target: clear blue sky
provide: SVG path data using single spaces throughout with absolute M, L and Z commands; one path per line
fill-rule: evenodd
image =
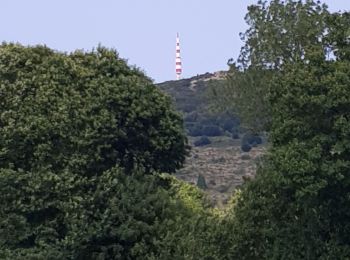
M 229 58 L 236 58 L 242 44 L 238 34 L 247 28 L 244 19 L 248 4 L 256 3 L 256 0 L 112 0 L 1 0 L 0 11 L 0 41 L 17 42 L 27 45 L 45 44 L 51 48 L 62 51 L 72 51 L 76 49 L 90 50 L 99 44 L 117 49 L 121 57 L 127 59 L 129 64 L 138 66 L 150 77 L 159 82 L 175 79 L 175 42 L 176 32 L 180 32 L 183 67 L 183 77 L 189 77 L 202 73 L 228 69 L 226 63 Z M 345 10 L 350 10 L 350 0 L 325 0 L 332 11 Z

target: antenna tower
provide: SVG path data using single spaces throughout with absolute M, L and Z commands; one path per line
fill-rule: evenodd
M 182 71 L 182 65 L 180 53 L 180 46 L 179 35 L 177 32 L 176 41 L 176 55 L 175 66 L 176 74 L 176 78 L 178 81 L 181 77 Z

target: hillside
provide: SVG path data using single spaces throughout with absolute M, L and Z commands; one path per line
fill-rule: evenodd
M 213 87 L 217 84 L 224 84 L 226 72 L 217 72 L 215 73 L 208 73 L 190 78 L 176 81 L 169 81 L 158 84 L 158 87 L 169 95 L 173 99 L 175 107 L 184 115 L 185 126 L 192 149 L 190 154 L 186 161 L 185 167 L 176 173 L 177 177 L 190 183 L 196 185 L 199 179 L 205 180 L 205 185 L 199 184 L 211 198 L 213 205 L 219 206 L 225 203 L 236 187 L 242 184 L 244 179 L 254 177 L 256 169 L 256 164 L 265 150 L 265 145 L 257 145 L 262 142 L 256 142 L 249 140 L 249 136 L 241 126 L 239 118 L 235 115 L 228 112 L 215 112 L 211 109 L 208 97 L 209 88 Z M 243 152 L 241 146 L 247 142 L 252 149 L 247 152 Z M 209 140 L 209 145 L 201 141 L 205 135 Z

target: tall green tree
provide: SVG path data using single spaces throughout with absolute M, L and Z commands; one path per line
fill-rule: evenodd
M 131 68 L 118 55 L 116 51 L 100 47 L 90 52 L 77 51 L 70 54 L 58 53 L 44 46 L 26 47 L 16 44 L 1 44 L 0 49 L 0 251 L 0 259 L 142 259 L 146 255 L 159 255 L 156 245 L 166 233 L 162 225 L 173 227 L 181 204 L 171 197 L 154 171 L 172 172 L 182 165 L 187 151 L 186 139 L 181 118 L 172 108 L 169 98 L 160 92 L 145 75 L 135 68 Z
M 215 109 L 223 111 L 229 111 L 238 115 L 243 127 L 255 133 L 266 130 L 268 125 L 270 122 L 270 114 L 266 92 L 270 82 L 275 74 L 270 70 L 263 70 L 255 67 L 251 67 L 243 71 L 236 65 L 231 64 L 226 80 L 211 86 L 208 94 L 211 96 L 213 105 L 215 105 Z
M 215 103 L 223 108 L 230 107 L 238 112 L 244 125 L 256 132 L 263 130 L 268 130 L 271 122 L 271 113 L 268 98 L 268 88 L 275 77 L 284 77 L 280 73 L 285 64 L 297 62 L 309 62 L 309 56 L 316 50 L 322 52 L 326 55 L 331 52 L 326 38 L 329 27 L 327 20 L 329 13 L 326 5 L 309 0 L 305 1 L 297 1 L 291 0 L 283 1 L 279 0 L 265 1 L 260 1 L 256 4 L 249 6 L 245 20 L 249 27 L 241 36 L 244 45 L 236 62 L 231 59 L 229 63 L 230 68 L 228 74 L 226 83 L 213 89 Z
M 257 4 L 252 5 L 248 7 L 248 12 L 245 19 L 249 27 L 247 31 L 241 34 L 244 45 L 241 50 L 237 63 L 241 68 L 258 67 L 264 69 L 279 69 L 285 64 L 290 62 L 307 61 L 309 52 L 312 54 L 314 47 L 322 51 L 325 46 L 324 40 L 328 26 L 326 22 L 326 17 L 330 14 L 327 10 L 327 6 L 313 0 L 299 1 L 290 0 L 284 1 L 279 0 L 265 1 L 259 0 Z
M 91 52 L 77 51 L 71 54 L 57 53 L 44 46 L 28 47 L 12 44 L 2 44 L 0 48 L 0 91 L 1 95 L 0 106 L 0 168 L 31 170 L 43 168 L 53 171 L 69 170 L 82 175 L 97 174 L 118 164 L 128 170 L 137 165 L 143 165 L 147 171 L 152 170 L 171 172 L 180 167 L 184 161 L 187 148 L 185 135 L 182 129 L 182 118 L 172 109 L 170 99 L 158 90 L 147 77 L 135 68 L 131 68 L 118 55 L 116 51 L 100 47 Z
M 248 183 L 243 189 L 237 204 L 232 212 L 233 222 L 231 257 L 245 259 L 347 259 L 350 254 L 349 218 L 350 214 L 349 205 L 350 178 L 348 174 L 350 167 L 349 133 L 350 103 L 350 61 L 346 54 L 349 47 L 349 34 L 345 28 L 348 15 L 345 13 L 328 16 L 331 31 L 325 37 L 325 45 L 332 54 L 332 58 L 326 55 L 325 50 L 311 45 L 305 58 L 283 64 L 267 90 L 267 99 L 271 115 L 270 141 L 272 145 L 268 155 L 255 180 Z
M 260 258 L 269 259 L 345 259 L 350 254 L 349 219 L 349 205 L 350 178 L 348 174 L 350 168 L 349 153 L 349 135 L 350 97 L 349 93 L 350 79 L 349 61 L 329 61 L 315 60 L 308 64 L 298 63 L 288 68 L 283 79 L 275 83 L 270 100 L 272 105 L 273 123 L 270 139 L 273 145 L 267 160 L 254 181 L 250 182 L 243 190 L 241 199 L 234 211 L 237 225 L 235 232 L 237 251 L 233 250 L 235 257 L 243 253 L 244 259 Z

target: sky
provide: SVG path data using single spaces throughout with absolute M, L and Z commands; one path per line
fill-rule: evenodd
M 44 44 L 53 49 L 60 51 L 69 52 L 79 49 L 90 50 L 100 44 L 118 51 L 121 58 L 127 60 L 129 65 L 138 67 L 157 83 L 175 79 L 175 45 L 176 33 L 180 34 L 181 52 L 184 78 L 191 77 L 200 74 L 228 69 L 227 62 L 230 58 L 236 59 L 243 44 L 238 34 L 248 29 L 244 19 L 247 10 L 247 6 L 257 2 L 256 0 L 126 0 L 0 0 L 0 41 L 16 42 L 26 45 Z M 324 0 L 331 11 L 350 10 L 350 0 Z

